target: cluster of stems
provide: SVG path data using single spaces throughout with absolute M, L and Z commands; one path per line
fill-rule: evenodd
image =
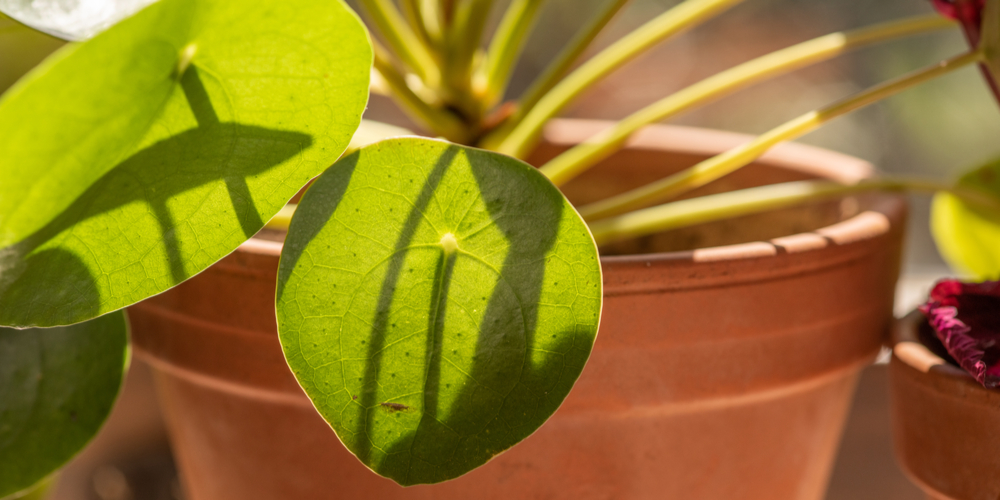
M 579 61 L 600 32 L 626 4 L 628 0 L 607 0 L 518 99 L 504 101 L 511 75 L 545 0 L 512 0 L 488 44 L 481 43 L 492 0 L 402 0 L 400 11 L 392 0 L 358 0 L 376 35 L 374 71 L 399 106 L 427 131 L 457 143 L 480 147 L 521 158 L 527 157 L 539 141 L 545 124 L 601 79 L 650 48 L 729 9 L 743 0 L 684 0 L 584 61 Z M 971 192 L 921 180 L 885 179 L 846 185 L 825 181 L 806 181 L 731 192 L 692 200 L 669 201 L 751 163 L 775 144 L 797 138 L 838 117 L 964 66 L 989 62 L 982 47 L 864 91 L 788 121 L 748 143 L 646 186 L 579 208 L 600 243 L 867 190 L 949 191 L 977 203 L 995 203 Z M 868 45 L 957 26 L 952 20 L 932 15 L 888 22 L 865 28 L 826 35 L 757 58 L 711 76 L 647 106 L 541 166 L 540 171 L 560 186 L 619 150 L 636 131 L 746 87 Z M 285 210 L 271 224 L 285 226 L 291 213 Z

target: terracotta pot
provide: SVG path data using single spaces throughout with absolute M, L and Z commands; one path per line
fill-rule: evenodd
M 365 469 L 341 444 L 314 410 L 285 365 L 275 332 L 273 294 L 280 243 L 256 239 L 189 282 L 132 308 L 134 349 L 154 366 L 185 486 L 192 500 L 301 498 L 512 499 L 653 499 L 674 498 L 821 499 L 859 371 L 875 356 L 890 324 L 893 292 L 899 261 L 905 203 L 898 196 L 878 195 L 815 205 L 648 238 L 604 250 L 610 253 L 754 241 L 734 246 L 603 258 L 606 299 L 600 333 L 589 364 L 563 406 L 538 432 L 478 470 L 448 483 L 403 489 Z M 639 134 L 630 147 L 565 189 L 577 201 L 603 196 L 661 176 L 746 140 L 745 136 L 661 125 Z M 821 176 L 854 179 L 867 175 L 870 167 L 857 159 L 791 143 L 705 191 Z M 586 138 L 600 123 L 559 121 L 551 126 L 536 162 Z
M 935 353 L 924 344 L 935 335 L 921 313 L 915 312 L 898 321 L 893 333 L 894 350 L 890 366 L 890 383 L 893 430 L 897 458 L 910 479 L 932 499 L 949 500 L 997 500 L 1000 496 L 1000 391 L 984 389 L 969 373 L 943 360 L 944 352 Z

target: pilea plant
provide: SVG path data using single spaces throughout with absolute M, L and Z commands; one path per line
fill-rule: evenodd
M 685 0 L 581 63 L 581 55 L 627 0 L 607 0 L 521 96 L 505 101 L 513 68 L 545 1 L 512 0 L 486 47 L 480 47 L 492 0 L 359 0 L 374 37 L 342 1 L 161 0 L 84 42 L 68 45 L 22 79 L 0 99 L 0 325 L 0 416 L 0 497 L 29 487 L 72 456 L 96 430 L 110 407 L 127 360 L 123 308 L 182 283 L 232 251 L 268 224 L 287 229 L 275 302 L 280 339 L 289 365 L 317 409 L 351 451 L 371 469 L 404 485 L 444 481 L 468 472 L 531 434 L 556 410 L 583 369 L 598 331 L 602 294 L 597 245 L 663 230 L 867 190 L 943 191 L 935 210 L 935 226 L 947 257 L 982 274 L 1000 271 L 1000 165 L 989 165 L 954 185 L 920 180 L 879 178 L 849 186 L 825 181 L 792 182 L 680 201 L 670 200 L 746 165 L 773 145 L 803 135 L 829 120 L 966 65 L 981 64 L 992 83 L 1000 73 L 1000 0 L 935 2 L 969 32 L 972 50 L 789 121 L 743 146 L 638 189 L 588 206 L 572 207 L 556 188 L 616 151 L 637 130 L 743 87 L 870 44 L 954 26 L 938 15 L 907 19 L 820 37 L 741 64 L 654 103 L 536 169 L 521 161 L 536 145 L 545 124 L 602 77 L 657 43 L 725 11 L 741 0 Z M 376 125 L 358 129 L 370 87 L 389 94 L 433 138 L 401 137 L 374 142 L 341 157 L 352 138 L 397 134 Z M 26 23 L 44 26 L 45 18 L 26 14 L 22 0 L 7 0 L 0 5 Z M 297 207 L 285 204 L 314 178 Z

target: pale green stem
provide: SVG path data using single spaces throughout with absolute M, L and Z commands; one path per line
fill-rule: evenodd
M 442 31 L 442 35 L 446 32 L 453 20 L 456 3 L 464 0 L 436 0 L 439 7 L 440 16 Z M 429 0 L 434 2 L 435 0 Z
M 443 41 L 444 33 L 442 13 L 438 0 L 412 0 L 419 2 L 419 11 L 421 18 L 421 23 L 426 31 L 429 41 L 440 52 Z
M 660 42 L 687 29 L 695 27 L 743 0 L 687 0 L 643 25 L 599 53 L 571 73 L 551 90 L 529 111 L 525 117 L 497 147 L 496 151 L 517 157 L 522 157 L 535 146 L 545 124 L 585 90 L 618 67 Z
M 583 53 L 608 23 L 629 0 L 607 0 L 602 9 L 564 46 L 560 52 L 546 67 L 543 73 L 533 81 L 531 85 L 519 99 L 516 112 L 500 126 L 483 138 L 479 145 L 484 148 L 494 150 L 523 119 L 528 112 L 565 76 Z
M 396 56 L 411 70 L 421 78 L 428 87 L 436 87 L 440 81 L 440 72 L 433 57 L 425 45 L 407 24 L 402 15 L 391 0 L 359 0 L 359 2 Z
M 447 83 L 455 89 L 467 90 L 471 81 L 472 64 L 476 52 L 480 47 L 484 27 L 489 15 L 492 0 L 461 0 L 456 4 L 453 22 L 447 30 L 446 62 L 445 70 Z
M 866 45 L 920 33 L 956 26 L 954 22 L 938 15 L 932 15 L 891 22 L 857 30 L 830 34 L 765 55 L 719 73 L 679 91 L 627 117 L 584 143 L 570 149 L 542 166 L 541 171 L 557 185 L 562 185 L 620 149 L 631 135 L 646 125 L 660 121 L 758 82 L 825 60 Z
M 783 208 L 808 202 L 814 202 L 867 191 L 900 191 L 949 192 L 968 201 L 1000 210 L 1000 202 L 977 192 L 932 181 L 916 179 L 872 179 L 849 185 L 826 181 L 801 181 L 770 185 L 677 201 L 594 222 L 589 225 L 596 242 L 600 245 L 624 239 L 638 237 L 668 230 Z
M 264 228 L 280 230 L 288 230 L 292 218 L 297 208 L 297 204 L 290 203 L 282 207 L 278 213 L 270 220 L 266 224 Z
M 423 127 L 452 141 L 461 143 L 468 140 L 468 133 L 467 126 L 457 117 L 447 110 L 432 106 L 413 92 L 408 85 L 404 76 L 400 73 L 383 47 L 373 41 L 374 55 L 374 68 L 381 77 L 383 82 L 391 89 L 390 95 L 393 99 L 408 116 Z
M 429 34 L 427 27 L 424 23 L 424 17 L 422 11 L 421 0 L 402 0 L 401 5 L 403 15 L 413 31 L 433 56 L 433 50 L 437 45 L 433 42 Z
M 982 60 L 981 52 L 970 52 L 888 82 L 815 111 L 810 112 L 783 124 L 748 143 L 699 163 L 690 168 L 661 180 L 622 194 L 580 208 L 581 215 L 587 220 L 594 220 L 619 214 L 671 198 L 706 184 L 750 163 L 776 144 L 796 138 L 809 132 L 831 120 L 895 94 L 901 91 L 970 64 Z
M 487 53 L 484 104 L 485 109 L 490 109 L 500 101 L 505 93 L 516 62 L 522 51 L 528 36 L 537 20 L 539 12 L 544 0 L 513 0 L 506 11 L 492 39 Z

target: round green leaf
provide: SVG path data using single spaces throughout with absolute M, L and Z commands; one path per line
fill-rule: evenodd
M 558 190 L 531 166 L 502 155 L 428 139 L 400 138 L 373 144 L 341 160 L 321 176 L 304 197 L 292 221 L 281 257 L 277 304 L 279 335 L 289 365 L 310 398 L 350 451 L 374 471 L 404 485 L 445 481 L 466 473 L 530 435 L 557 409 L 583 370 L 596 336 L 601 306 L 601 273 L 596 246 L 584 222 Z
M 86 42 L 60 50 L 0 98 L 0 302 L 0 325 L 47 326 L 73 323 L 121 308 L 167 289 L 203 270 L 257 232 L 306 182 L 334 162 L 347 146 L 365 108 L 372 51 L 363 24 L 341 1 L 281 0 L 162 0 Z
M 969 277 L 981 280 L 1000 278 L 1000 212 L 994 207 L 970 202 L 948 193 L 938 193 L 934 199 L 931 212 L 931 227 L 934 238 L 941 254 L 956 271 Z M 1000 159 L 965 175 L 957 185 L 985 194 L 1000 203 Z
M 118 311 L 84 323 L 66 327 L 21 330 L 0 328 L 0 498 L 31 487 L 72 458 L 97 432 L 107 417 L 117 396 L 128 361 L 127 332 L 124 314 Z

